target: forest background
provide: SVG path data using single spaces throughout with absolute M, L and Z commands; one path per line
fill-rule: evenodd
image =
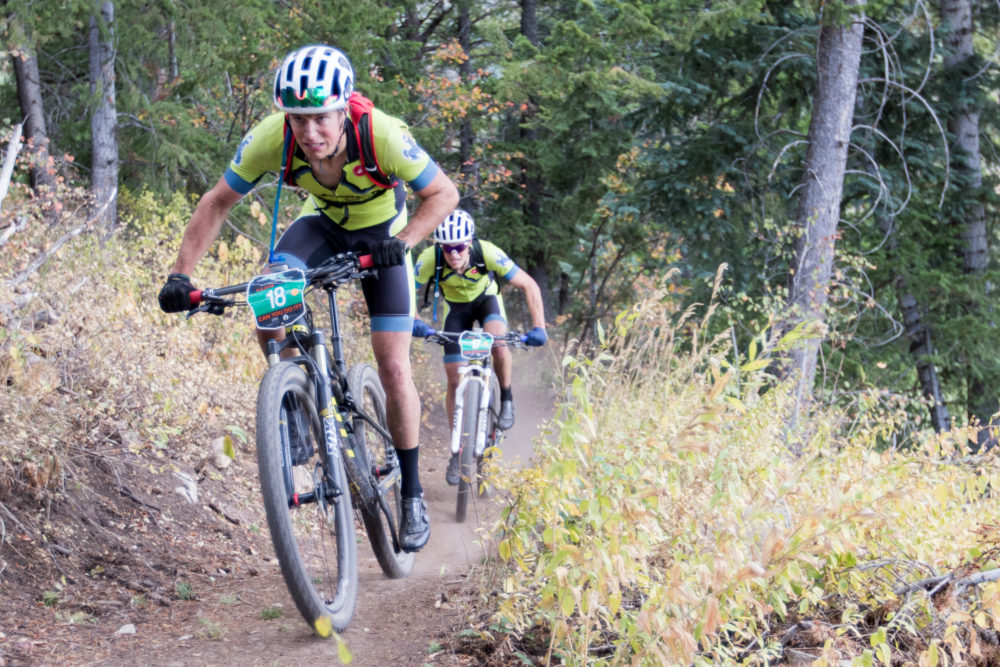
M 804 446 L 796 428 L 803 412 L 815 405 L 841 410 L 852 423 L 894 423 L 870 443 L 874 449 L 903 449 L 971 423 L 968 449 L 981 452 L 997 439 L 989 428 L 1000 403 L 1000 359 L 994 315 L 996 273 L 1000 3 L 968 0 L 797 2 L 671 0 L 643 2 L 309 2 L 62 2 L 9 0 L 3 4 L 6 58 L 0 64 L 0 119 L 8 157 L 20 160 L 3 207 L 0 245 L 14 263 L 5 287 L 15 291 L 68 239 L 84 234 L 108 242 L 139 237 L 175 249 L 190 205 L 220 176 L 244 133 L 272 108 L 269 94 L 274 68 L 288 49 L 323 41 L 343 48 L 356 66 L 357 88 L 387 112 L 405 118 L 417 139 L 459 184 L 463 207 L 472 212 L 483 235 L 507 250 L 543 287 L 548 318 L 572 354 L 597 355 L 625 311 L 647 295 L 665 295 L 676 312 L 695 302 L 716 304 L 702 335 L 729 345 L 723 362 L 795 384 L 785 439 L 791 452 Z M 266 247 L 277 180 L 262 183 L 230 214 L 222 239 L 225 248 Z M 291 195 L 282 199 L 284 221 L 299 204 Z M 53 236 L 36 247 L 27 242 L 47 229 Z M 7 332 L 3 344 L 11 350 L 25 345 Z M 782 346 L 790 332 L 805 345 Z M 85 191 L 85 209 L 69 206 Z
M 15 183 L 45 201 L 59 184 L 90 184 L 103 234 L 130 227 L 134 206 L 201 194 L 221 175 L 242 134 L 271 109 L 269 83 L 281 54 L 304 43 L 326 41 L 341 47 L 355 62 L 359 89 L 386 111 L 408 120 L 419 141 L 460 184 L 463 205 L 478 219 L 483 235 L 505 248 L 542 285 L 551 322 L 568 322 L 566 337 L 590 346 L 596 328 L 671 268 L 681 269 L 671 281 L 678 292 L 703 300 L 719 264 L 728 266 L 721 299 L 737 350 L 763 330 L 809 320 L 824 325 L 818 344 L 819 375 L 808 364 L 803 382 L 824 401 L 856 406 L 860 388 L 884 388 L 883 403 L 910 415 L 907 429 L 944 429 L 972 418 L 987 425 L 1000 404 L 1000 370 L 992 312 L 996 243 L 997 3 L 987 2 L 688 2 L 524 2 L 364 2 L 338 8 L 327 3 L 250 1 L 235 7 L 207 2 L 195 7 L 176 2 L 7 2 L 4 37 L 7 50 L 0 87 L 5 128 L 23 120 L 31 163 L 30 182 Z M 266 242 L 275 181 L 262 183 L 230 217 L 225 234 Z M 822 147 L 823 123 L 844 123 L 825 154 L 808 155 L 807 146 Z M 854 53 L 840 52 L 836 38 L 854 15 Z M 811 177 L 827 201 L 808 202 Z M 822 106 L 824 90 L 849 107 Z M 811 250 L 827 256 L 811 267 Z M 821 168 L 840 171 L 826 183 Z

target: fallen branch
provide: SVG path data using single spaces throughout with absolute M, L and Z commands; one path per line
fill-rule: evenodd
M 0 236 L 0 247 L 5 245 L 13 234 L 23 229 L 27 226 L 27 219 L 19 215 L 4 231 Z
M 984 583 L 1000 580 L 1000 568 L 978 572 L 962 579 L 956 580 L 953 574 L 949 574 L 926 578 L 898 588 L 894 591 L 896 595 L 903 596 L 918 590 L 924 590 L 933 595 L 949 584 L 953 584 L 957 592 L 962 592 L 966 588 Z
M 59 238 L 50 248 L 38 257 L 23 271 L 13 278 L 6 281 L 6 285 L 16 286 L 26 281 L 28 277 L 48 260 L 60 247 L 73 238 L 81 234 L 87 227 L 91 221 L 86 221 L 78 227 Z
M 956 590 L 959 594 L 967 587 L 1000 580 L 1000 568 L 990 570 L 976 573 L 962 580 L 956 582 Z
M 94 216 L 84 222 L 76 228 L 65 234 L 52 244 L 52 246 L 38 257 L 23 271 L 13 278 L 6 281 L 6 285 L 16 286 L 26 281 L 29 276 L 41 266 L 63 245 L 73 238 L 83 233 L 86 229 L 99 220 L 114 198 L 114 193 L 111 194 Z

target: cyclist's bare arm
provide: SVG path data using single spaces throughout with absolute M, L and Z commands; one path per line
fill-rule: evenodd
M 415 192 L 420 201 L 404 229 L 397 234 L 397 238 L 403 240 L 411 249 L 426 237 L 458 206 L 459 196 L 456 186 L 443 170 L 439 170 L 430 183 L 420 190 Z
M 176 261 L 170 272 L 190 275 L 199 261 L 203 257 L 218 235 L 226 216 L 233 206 L 241 199 L 242 195 L 231 188 L 226 182 L 224 178 L 220 178 L 216 185 L 202 196 L 186 228 Z
M 527 272 L 522 269 L 515 274 L 509 281 L 510 284 L 522 290 L 525 296 L 526 304 L 532 319 L 532 325 L 535 327 L 545 328 L 544 307 L 541 292 L 536 282 Z

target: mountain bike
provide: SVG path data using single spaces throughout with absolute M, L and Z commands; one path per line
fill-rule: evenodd
M 439 344 L 458 343 L 462 357 L 468 363 L 458 368 L 461 378 L 455 393 L 455 408 L 451 436 L 451 454 L 459 456 L 460 473 L 456 503 L 456 522 L 463 522 L 466 518 L 468 503 L 473 491 L 479 496 L 484 495 L 487 489 L 484 460 L 490 449 L 499 445 L 505 432 L 497 426 L 500 409 L 500 386 L 492 367 L 492 349 L 496 344 L 523 348 L 522 335 L 516 332 L 509 332 L 502 336 L 495 336 L 478 328 L 460 332 L 436 331 L 425 339 Z
M 257 328 L 284 331 L 284 339 L 268 341 L 266 352 L 268 367 L 259 385 L 256 412 L 257 423 L 256 444 L 259 475 L 267 522 L 284 581 L 300 613 L 320 637 L 343 631 L 353 616 L 358 594 L 358 569 L 355 518 L 357 512 L 382 571 L 390 578 L 405 577 L 412 571 L 414 556 L 401 550 L 397 536 L 402 514 L 400 470 L 387 425 L 385 395 L 375 368 L 361 362 L 348 369 L 344 358 L 336 292 L 344 284 L 374 274 L 369 257 L 343 252 L 310 270 L 288 269 L 258 276 L 243 284 L 192 292 L 193 314 L 200 312 L 221 315 L 232 306 L 250 307 Z M 330 335 L 313 324 L 313 310 L 305 297 L 320 290 L 325 291 Z

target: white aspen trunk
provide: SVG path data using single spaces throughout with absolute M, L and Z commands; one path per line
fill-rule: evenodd
M 833 264 L 847 156 L 853 119 L 864 28 L 860 9 L 849 25 L 825 25 L 821 28 L 818 49 L 817 85 L 809 131 L 806 160 L 796 221 L 800 234 L 796 241 L 794 266 L 792 271 L 786 324 L 788 328 L 804 321 L 823 322 Z M 796 377 L 796 413 L 790 421 L 797 423 L 797 411 L 811 399 L 820 341 L 813 337 L 790 353 L 790 370 Z M 861 8 L 865 0 L 848 0 L 848 4 Z
M 91 217 L 101 224 L 106 234 L 112 231 L 116 223 L 117 215 L 116 206 L 119 163 L 118 156 L 114 62 L 115 58 L 114 35 L 114 4 L 109 0 L 101 2 L 100 15 L 91 16 L 89 39 L 91 92 L 95 100 L 91 118 L 92 144 L 92 167 L 91 188 L 94 199 Z
M 953 154 L 956 179 L 963 189 L 956 196 L 962 203 L 960 218 L 952 221 L 961 239 L 963 273 L 972 276 L 983 273 L 987 267 L 989 257 L 986 219 L 984 206 L 978 199 L 977 192 L 982 186 L 982 172 L 980 143 L 979 110 L 966 101 L 974 91 L 970 90 L 959 97 L 960 101 L 948 118 L 948 128 L 955 139 Z M 941 13 L 946 29 L 944 41 L 948 53 L 943 64 L 950 77 L 966 77 L 965 66 L 974 56 L 973 35 L 973 8 L 970 0 L 941 0 Z M 998 387 L 974 377 L 970 369 L 967 373 L 967 407 L 970 417 L 976 417 L 981 424 L 990 425 L 998 408 Z M 984 427 L 977 435 L 977 446 L 981 448 L 996 443 L 996 438 Z M 971 367 L 979 361 L 971 358 L 966 364 Z M 976 87 L 975 81 L 966 81 L 965 86 Z

